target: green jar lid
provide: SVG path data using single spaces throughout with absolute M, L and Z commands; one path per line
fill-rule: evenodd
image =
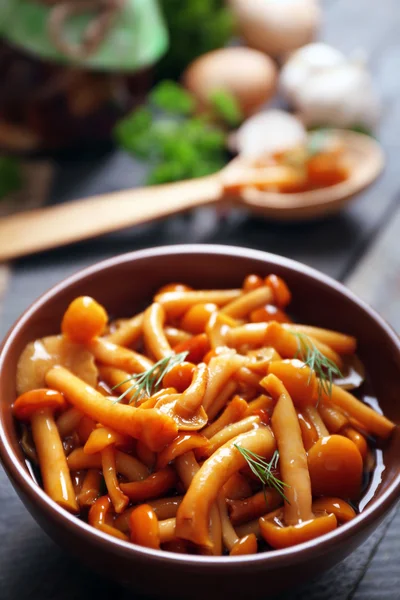
M 106 71 L 125 71 L 134 72 L 154 64 L 168 49 L 168 33 L 157 0 L 127 0 L 116 18 L 113 26 L 97 50 L 86 58 L 75 60 L 61 52 L 53 45 L 48 33 L 48 21 L 51 7 L 38 3 L 33 0 L 0 0 L 0 35 L 11 44 L 46 60 L 67 64 L 74 64 L 87 68 Z M 72 44 L 79 44 L 86 28 L 95 15 L 84 14 L 69 17 L 63 28 L 65 39 Z

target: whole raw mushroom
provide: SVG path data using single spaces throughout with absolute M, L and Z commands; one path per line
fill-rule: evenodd
M 248 116 L 255 112 L 275 94 L 277 85 L 277 69 L 273 61 L 261 52 L 249 48 L 237 47 L 231 47 L 210 52 L 195 60 L 186 70 L 183 75 L 183 82 L 185 86 L 194 96 L 198 100 L 200 110 L 207 109 L 210 105 L 210 99 L 213 93 L 223 90 L 229 92 L 236 100 L 244 115 Z
M 281 57 L 312 41 L 315 37 L 321 21 L 321 12 L 317 0 L 228 0 L 237 21 L 239 32 L 249 46 L 264 52 L 275 58 Z

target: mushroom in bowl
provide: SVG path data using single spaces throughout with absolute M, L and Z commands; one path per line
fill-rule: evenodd
M 0 452 L 5 469 L 24 503 L 46 532 L 86 564 L 135 589 L 154 595 L 201 598 L 213 588 L 213 595 L 243 592 L 253 598 L 267 581 L 271 594 L 319 573 L 343 559 L 374 530 L 398 499 L 400 487 L 397 395 L 400 370 L 400 342 L 388 325 L 371 309 L 340 284 L 303 265 L 281 257 L 241 248 L 188 245 L 145 250 L 107 260 L 63 281 L 35 302 L 13 327 L 4 342 L 0 358 Z M 132 466 L 117 467 L 119 486 L 105 476 L 108 492 L 92 511 L 93 527 L 73 514 L 77 511 L 72 490 L 72 503 L 65 508 L 32 478 L 20 445 L 20 428 L 13 415 L 31 423 L 32 433 L 40 436 L 42 416 L 33 422 L 32 404 L 40 401 L 47 419 L 61 427 L 57 414 L 66 415 L 64 403 L 83 411 L 101 410 L 80 431 L 94 457 L 99 448 L 112 473 L 114 455 L 139 453 L 139 462 L 148 470 L 157 452 L 158 489 L 170 491 L 175 503 L 177 534 L 164 511 L 163 543 L 174 541 L 175 546 L 162 549 L 150 543 L 148 533 L 157 521 L 143 505 L 143 485 L 122 475 Z M 140 379 L 126 365 L 145 358 L 132 339 L 126 341 L 125 368 L 135 387 L 115 392 L 113 382 L 93 393 L 95 383 L 83 379 L 92 377 L 93 363 L 86 357 L 87 369 L 77 375 L 68 357 L 60 368 L 60 357 L 44 370 L 44 385 L 56 389 L 29 402 L 26 397 L 31 391 L 20 387 L 18 403 L 16 380 L 21 355 L 34 340 L 48 340 L 59 331 L 62 318 L 62 336 L 70 336 L 69 344 L 81 344 L 86 335 L 87 352 L 95 355 L 95 367 L 103 372 L 103 381 L 122 367 L 110 362 L 110 354 L 121 360 L 121 338 L 130 323 L 130 337 L 136 324 L 129 317 L 146 309 L 139 336 L 146 339 L 143 349 L 149 362 L 138 373 L 151 369 L 171 345 L 175 357 L 192 350 L 189 343 L 205 325 L 213 349 L 203 347 L 201 358 L 185 354 L 184 360 L 196 366 L 180 390 L 178 374 L 171 369 L 163 378 L 164 395 L 150 394 L 153 405 L 141 408 L 150 398 L 136 398 L 139 408 L 117 401 L 122 394 L 137 393 Z M 277 516 L 264 506 L 252 514 L 258 524 L 259 552 L 251 544 L 229 553 L 210 555 L 209 531 L 192 523 L 204 517 L 204 500 L 217 506 L 222 521 L 228 518 L 241 541 L 247 534 L 238 521 L 244 519 L 242 497 L 259 509 L 260 481 L 250 467 L 273 459 L 276 444 L 281 457 L 271 467 L 276 481 L 284 482 L 285 508 L 277 501 Z M 223 394 L 213 412 L 202 391 L 206 372 L 228 355 L 218 351 L 220 335 L 236 356 L 236 371 L 228 379 L 241 385 L 235 411 L 258 399 L 257 413 L 243 416 L 251 426 L 231 437 L 214 426 L 224 413 Z M 309 338 L 324 357 L 330 346 L 330 360 L 343 370 L 343 358 L 357 339 L 357 354 L 367 373 L 357 401 L 358 413 L 353 415 L 349 400 L 355 395 L 339 386 L 340 378 L 332 370 L 332 395 L 322 388 L 304 366 L 297 371 L 303 383 L 297 388 L 292 376 L 300 361 L 310 363 L 303 343 Z M 176 464 L 176 431 L 182 436 L 181 445 L 194 454 L 201 471 L 216 457 L 232 470 L 240 494 L 225 504 L 208 492 L 206 499 L 198 496 L 199 477 L 187 486 L 183 472 Z M 300 411 L 316 436 L 304 432 L 296 438 L 296 449 L 308 454 L 301 471 L 309 473 L 302 490 L 312 483 L 312 514 L 298 513 L 294 523 L 296 481 L 289 475 L 284 461 L 291 460 L 284 428 L 300 421 Z M 333 494 L 321 472 L 317 448 L 325 445 L 334 456 L 339 438 L 345 439 L 346 452 L 352 452 L 352 472 L 336 495 L 343 497 L 333 509 L 326 501 Z M 343 498 L 355 497 L 360 485 L 360 465 L 370 465 L 375 449 L 362 446 L 362 438 L 369 440 L 368 434 L 387 438 L 379 447 L 385 467 L 377 486 L 366 486 L 355 517 Z M 137 422 L 130 437 L 107 422 L 110 406 L 132 411 L 131 416 L 148 411 L 154 420 L 146 431 Z M 104 332 L 105 314 L 96 306 L 94 322 L 83 321 L 77 330 L 74 299 L 91 296 L 111 314 L 124 319 Z M 194 296 L 188 289 L 213 291 L 215 295 L 198 297 L 194 305 L 215 304 L 218 310 L 209 307 L 196 316 L 189 312 Z M 151 331 L 161 324 L 160 310 L 160 305 L 170 320 L 156 346 Z M 319 534 L 298 535 L 300 520 L 318 524 Z M 261 352 L 255 340 L 259 335 L 279 356 Z M 385 418 L 367 406 L 368 398 L 377 397 Z M 186 411 L 194 413 L 194 431 L 182 426 Z M 263 399 L 252 398 L 249 390 L 263 381 Z M 320 331 L 327 328 L 346 334 L 333 340 Z M 172 281 L 183 283 L 184 288 L 158 291 Z M 131 504 L 128 529 L 121 523 L 127 504 Z M 307 404 L 303 391 L 309 385 L 314 402 Z M 154 490 L 154 478 L 147 470 L 146 485 Z M 285 281 L 292 294 L 289 317 L 287 289 L 280 282 Z M 211 427 L 206 443 L 197 443 L 200 436 L 206 437 L 204 427 Z M 332 527 L 341 509 L 343 525 Z M 372 430 L 363 418 L 374 413 Z M 72 486 L 79 497 L 83 490 L 73 479 Z M 113 431 L 107 433 L 108 446 L 99 423 Z M 291 318 L 310 327 L 300 331 Z M 235 387 L 224 401 L 234 402 Z M 91 302 L 80 300 L 79 311 L 88 306 Z M 151 433 L 164 420 L 159 436 Z M 39 461 L 44 449 L 35 443 Z M 152 496 L 149 500 L 154 513 L 158 513 Z M 68 460 L 77 452 L 67 447 Z M 123 417 L 124 426 L 137 420 Z M 266 495 L 273 499 L 267 480 Z M 247 274 L 259 274 L 244 283 Z M 236 446 L 220 454 L 233 441 Z M 330 362 L 320 366 L 327 372 Z M 250 357 L 244 366 L 241 357 Z M 93 470 L 102 468 L 93 461 Z M 195 405 L 200 394 L 203 403 Z M 231 456 L 239 470 L 232 467 Z

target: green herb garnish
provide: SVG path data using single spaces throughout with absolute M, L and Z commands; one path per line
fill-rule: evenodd
M 210 94 L 208 99 L 215 115 L 220 118 L 231 127 L 238 127 L 244 119 L 244 116 L 238 102 L 233 95 L 225 90 L 221 89 L 222 90 L 216 90 Z
M 170 78 L 178 79 L 187 65 L 195 58 L 209 51 L 225 46 L 234 32 L 234 18 L 232 12 L 224 0 L 160 0 L 161 8 L 165 18 L 169 34 L 170 43 L 168 51 L 157 66 L 157 74 L 159 79 Z
M 169 356 L 160 360 L 147 370 L 141 373 L 132 375 L 112 388 L 112 391 L 125 383 L 132 382 L 132 385 L 115 400 L 115 403 L 119 402 L 132 392 L 133 394 L 129 401 L 130 405 L 134 401 L 135 403 L 144 396 L 148 397 L 157 392 L 162 382 L 163 377 L 175 366 L 183 362 L 188 354 L 188 352 L 183 352 L 178 354 Z
M 181 86 L 170 80 L 164 80 L 157 85 L 149 95 L 150 102 L 157 108 L 166 112 L 179 115 L 189 115 L 193 113 L 195 109 L 195 100 L 191 94 Z
M 152 124 L 153 119 L 151 111 L 146 107 L 141 107 L 119 122 L 114 129 L 114 133 L 117 143 L 124 149 L 142 159 L 147 159 L 151 153 L 152 147 L 152 141 L 148 133 Z
M 149 97 L 150 107 L 142 107 L 136 110 L 119 122 L 114 130 L 115 139 L 121 148 L 140 159 L 147 160 L 152 165 L 147 182 L 151 185 L 199 177 L 217 172 L 227 163 L 228 157 L 226 149 L 227 132 L 223 126 L 215 121 L 215 116 L 231 122 L 237 118 L 239 113 L 235 110 L 235 100 L 227 93 L 217 101 L 219 109 L 200 116 L 193 115 L 196 104 L 193 97 L 182 87 L 171 81 L 163 81 L 153 90 Z
M 4 157 L 0 157 L 0 199 L 1 199 L 8 194 L 19 190 L 22 186 L 22 175 L 19 161 L 15 158 L 3 156 Z
M 291 330 L 291 333 L 297 337 L 298 343 L 298 348 L 297 357 L 304 361 L 304 366 L 308 366 L 316 374 L 318 383 L 318 402 L 323 392 L 330 397 L 332 393 L 333 378 L 338 377 L 344 377 L 339 368 L 331 359 L 325 356 L 305 334 Z M 309 383 L 311 379 L 312 372 L 310 372 Z
M 290 486 L 275 476 L 272 470 L 276 470 L 279 459 L 279 453 L 276 449 L 269 463 L 261 456 L 241 446 L 234 444 L 235 448 L 239 451 L 246 461 L 254 475 L 260 480 L 263 486 L 264 493 L 265 495 L 265 487 L 267 486 L 276 490 L 283 499 L 290 504 L 284 492 L 284 488 Z

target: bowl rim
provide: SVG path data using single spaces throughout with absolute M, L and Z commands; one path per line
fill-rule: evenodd
M 214 569 L 219 571 L 232 565 L 240 564 L 243 569 L 252 568 L 257 565 L 269 569 L 281 567 L 289 562 L 295 564 L 313 556 L 315 552 L 325 554 L 329 552 L 331 543 L 341 544 L 350 539 L 355 531 L 370 527 L 377 521 L 381 520 L 400 498 L 400 469 L 394 480 L 374 503 L 357 516 L 355 520 L 341 526 L 337 529 L 318 538 L 289 548 L 245 556 L 199 556 L 173 553 L 163 550 L 153 550 L 114 538 L 97 530 L 64 509 L 54 502 L 34 480 L 21 462 L 8 442 L 2 420 L 0 418 L 0 458 L 6 472 L 11 480 L 33 504 L 38 504 L 42 512 L 49 512 L 52 521 L 57 521 L 62 528 L 69 527 L 77 538 L 90 538 L 98 547 L 124 557 L 133 559 L 138 555 L 158 562 L 169 561 L 199 569 Z M 236 246 L 209 244 L 181 244 L 148 248 L 118 255 L 101 261 L 82 269 L 62 280 L 38 297 L 12 325 L 0 346 L 0 374 L 9 348 L 20 331 L 38 308 L 76 282 L 113 267 L 137 260 L 182 254 L 209 254 L 224 255 L 231 258 L 240 257 L 273 263 L 301 273 L 332 288 L 357 305 L 376 322 L 397 348 L 400 356 L 400 339 L 388 323 L 371 307 L 342 284 L 329 276 L 298 261 L 267 252 Z

